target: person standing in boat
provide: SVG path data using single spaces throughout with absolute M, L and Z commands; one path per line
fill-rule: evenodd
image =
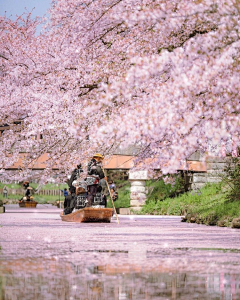
M 87 199 L 88 203 L 87 201 L 86 207 L 88 207 L 92 206 L 94 198 L 97 194 L 100 180 L 104 178 L 105 177 L 102 166 L 102 162 L 104 158 L 100 153 L 95 153 L 97 154 L 94 154 L 88 165 L 87 172 L 88 174 L 86 179 L 87 185 L 87 194 L 88 192 Z
M 26 200 L 28 201 L 32 200 L 30 199 L 31 197 L 31 192 L 32 188 L 29 186 L 28 186 L 25 193 Z
M 26 190 L 29 186 L 29 181 L 24 181 L 23 184 L 23 188 Z

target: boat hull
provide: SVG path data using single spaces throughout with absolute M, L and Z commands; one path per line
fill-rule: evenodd
M 86 222 L 105 222 L 110 223 L 113 212 L 113 208 L 98 208 L 89 207 L 81 209 L 80 209 L 70 214 L 64 215 L 61 212 L 61 217 L 62 221 L 71 222 L 81 222 L 79 223 Z
M 34 201 L 26 201 L 22 200 L 24 201 L 19 201 L 19 207 L 31 207 L 35 208 L 37 206 L 38 202 Z

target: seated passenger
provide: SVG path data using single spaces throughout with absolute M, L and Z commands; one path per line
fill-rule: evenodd
M 88 196 L 87 198 L 88 202 L 86 206 L 89 207 L 93 205 L 94 197 L 95 199 L 96 195 L 98 192 L 97 190 L 100 185 L 99 186 L 99 181 L 105 177 L 104 174 L 102 167 L 102 162 L 104 158 L 101 154 L 97 153 L 96 153 L 91 160 L 88 165 L 88 176 L 86 180 L 88 186 L 87 187 Z

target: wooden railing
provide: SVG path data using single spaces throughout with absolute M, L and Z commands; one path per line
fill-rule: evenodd
M 41 190 L 37 193 L 33 193 L 36 195 L 43 195 L 58 196 L 60 196 L 58 195 L 63 196 L 63 194 L 60 189 L 57 189 L 53 190 Z M 23 189 L 9 189 L 8 187 L 8 195 L 23 195 L 25 194 L 25 190 Z M 2 193 L 2 189 L 0 189 L 0 193 Z

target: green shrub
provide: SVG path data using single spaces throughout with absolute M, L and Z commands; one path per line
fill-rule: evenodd
M 226 175 L 224 176 L 223 180 L 228 184 L 229 190 L 226 196 L 226 199 L 231 202 L 234 201 L 240 201 L 240 160 L 237 158 L 233 158 L 233 160 L 226 166 L 224 170 Z
M 147 204 L 153 201 L 156 203 L 159 201 L 163 201 L 167 198 L 172 198 L 184 193 L 185 190 L 184 185 L 184 180 L 179 173 L 174 175 L 168 175 L 163 177 L 163 178 L 156 180 L 150 180 L 146 182 L 146 186 L 148 190 L 147 200 Z

